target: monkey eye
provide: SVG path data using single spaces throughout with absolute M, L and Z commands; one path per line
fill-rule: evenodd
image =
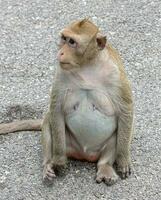
M 71 38 L 69 38 L 68 43 L 69 46 L 73 48 L 76 48 L 77 44 L 76 41 Z
M 61 37 L 61 42 L 65 43 L 67 39 L 63 34 Z

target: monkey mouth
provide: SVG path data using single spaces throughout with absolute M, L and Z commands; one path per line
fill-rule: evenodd
M 67 70 L 72 68 L 72 67 L 71 63 L 67 62 L 60 62 L 60 65 L 62 69 Z
M 65 62 L 61 62 L 59 63 L 63 65 L 68 64 L 69 65 L 71 63 Z

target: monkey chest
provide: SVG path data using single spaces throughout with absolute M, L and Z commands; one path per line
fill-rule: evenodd
M 87 149 L 88 150 L 97 150 L 102 147 L 103 143 L 112 135 L 116 128 L 116 118 L 112 104 L 108 98 L 104 93 L 98 91 L 81 89 L 80 90 L 72 92 L 70 92 L 66 95 L 66 99 L 64 107 L 65 117 L 65 121 L 68 128 L 82 147 Z

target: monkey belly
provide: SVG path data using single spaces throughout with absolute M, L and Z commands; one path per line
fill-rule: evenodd
M 116 129 L 117 125 L 116 119 L 115 115 L 106 115 L 102 113 L 97 109 L 95 107 L 92 103 L 88 102 L 85 98 L 79 105 L 76 110 L 66 116 L 66 123 L 70 131 L 73 135 L 76 141 L 78 141 L 78 142 L 82 149 L 85 154 L 90 155 L 90 153 L 99 152 L 100 152 L 105 145 L 106 141 L 109 139 Z

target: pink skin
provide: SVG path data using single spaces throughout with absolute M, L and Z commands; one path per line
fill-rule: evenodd
M 62 62 L 63 61 L 63 57 L 64 53 L 60 51 L 59 51 L 57 55 L 57 58 L 59 62 Z

